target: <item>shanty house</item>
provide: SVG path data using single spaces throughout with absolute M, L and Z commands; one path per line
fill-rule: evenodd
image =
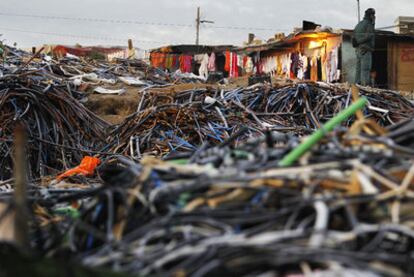
M 414 91 L 414 35 L 399 34 L 392 32 L 380 31 L 376 31 L 376 35 L 375 50 L 373 54 L 373 73 L 376 77 L 376 86 L 401 91 Z M 342 81 L 353 83 L 355 79 L 356 61 L 357 58 L 351 41 L 352 37 L 352 30 L 343 30 L 342 58 L 343 62 L 342 69 Z
M 226 53 L 235 52 L 236 47 L 229 45 L 212 46 L 202 45 L 172 45 L 170 46 L 162 47 L 150 50 L 150 62 L 152 66 L 172 72 L 179 70 L 183 73 L 192 73 L 199 75 L 200 71 L 200 67 L 205 67 L 207 72 L 211 72 L 216 71 L 226 73 Z
M 240 48 L 239 51 L 253 58 L 256 74 L 269 74 L 274 77 L 332 82 L 343 82 L 354 83 L 357 59 L 355 50 L 352 46 L 353 30 L 345 30 L 335 31 L 318 27 L 314 30 L 299 31 L 287 37 L 279 39 L 260 45 L 250 45 Z M 376 47 L 373 56 L 373 65 L 372 76 L 375 80 L 374 86 L 402 91 L 414 91 L 414 37 L 413 33 L 401 34 L 385 31 L 376 31 Z
M 62 57 L 68 54 L 74 55 L 80 57 L 89 57 L 99 59 L 104 59 L 108 61 L 111 61 L 118 58 L 128 58 L 129 52 L 128 48 L 124 47 L 113 47 L 91 46 L 85 47 L 77 46 L 55 45 L 50 47 L 53 55 L 58 57 Z
M 341 76 L 340 71 L 341 66 L 340 49 L 342 42 L 342 35 L 327 29 L 315 31 L 311 30 L 301 31 L 283 38 L 277 38 L 265 44 L 259 45 L 250 45 L 240 48 L 239 52 L 253 59 L 254 73 L 259 75 L 264 74 L 269 74 L 277 78 L 283 78 L 307 80 L 331 82 L 340 81 Z

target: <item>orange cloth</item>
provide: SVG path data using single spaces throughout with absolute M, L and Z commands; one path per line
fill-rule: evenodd
M 162 53 L 153 52 L 155 53 L 151 53 L 150 60 L 151 58 L 151 63 L 153 67 L 164 69 L 165 68 L 166 54 Z
M 230 69 L 231 65 L 231 55 L 230 51 L 226 51 L 225 54 L 225 65 L 224 70 L 227 72 L 229 72 L 231 68 Z
M 79 166 L 76 167 L 68 170 L 62 174 L 57 177 L 58 181 L 66 177 L 72 176 L 77 174 L 87 176 L 93 175 L 94 172 L 96 168 L 100 163 L 100 159 L 94 157 L 86 156 L 82 159 L 82 160 Z
M 180 55 L 179 58 L 179 62 L 180 66 L 179 68 L 181 72 L 185 72 L 185 59 L 184 55 Z

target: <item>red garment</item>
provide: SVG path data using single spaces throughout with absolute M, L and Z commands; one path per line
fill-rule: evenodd
M 177 58 L 178 60 L 177 55 L 173 55 L 173 62 L 172 60 L 173 67 L 172 65 L 173 70 L 177 70 Z
M 248 56 L 244 56 L 243 59 L 243 68 L 246 68 L 246 65 L 248 60 Z
M 237 78 L 239 76 L 238 67 L 238 58 L 237 54 L 234 54 L 233 52 L 232 56 L 231 71 L 231 72 L 230 76 L 234 78 Z
M 231 61 L 231 55 L 230 51 L 226 51 L 225 54 L 225 65 L 224 69 L 227 73 L 228 72 L 232 69 L 230 67 Z
M 191 73 L 192 71 L 192 65 L 193 57 L 191 56 L 187 56 L 186 63 L 186 71 L 187 73 Z
M 192 71 L 192 61 L 193 57 L 188 55 L 181 55 L 179 59 L 180 61 L 180 71 L 184 73 L 191 73 Z

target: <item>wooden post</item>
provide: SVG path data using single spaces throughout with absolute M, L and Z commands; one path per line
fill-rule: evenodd
M 14 197 L 15 219 L 14 226 L 16 243 L 22 248 L 29 248 L 28 231 L 28 223 L 29 215 L 28 217 L 27 188 L 27 174 L 26 170 L 27 162 L 26 164 L 27 159 L 25 151 L 26 143 L 26 131 L 22 125 L 17 125 L 17 126 L 14 132 L 14 153 L 15 159 L 14 170 L 15 184 Z
M 133 46 L 133 42 L 132 39 L 128 39 L 128 59 L 135 59 L 135 50 Z

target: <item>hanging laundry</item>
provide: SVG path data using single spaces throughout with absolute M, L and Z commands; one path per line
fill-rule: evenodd
M 291 56 L 291 61 L 290 74 L 290 78 L 292 79 L 297 78 L 298 72 L 301 66 L 300 54 L 298 53 L 292 53 Z
M 208 68 L 209 58 L 208 54 L 204 54 L 203 58 L 201 62 L 201 64 L 199 68 L 199 76 L 204 78 L 207 79 L 208 77 L 208 72 L 209 72 Z
M 281 56 L 277 56 L 276 61 L 277 64 L 276 73 L 277 76 L 281 76 L 283 71 L 282 69 L 282 65 Z
M 165 67 L 165 62 L 166 54 L 162 53 L 158 53 L 154 52 L 155 53 L 151 53 L 150 60 L 151 58 L 151 63 L 153 67 L 164 69 Z
M 306 56 L 299 54 L 299 66 L 297 72 L 297 78 L 301 80 L 305 79 L 305 75 L 307 68 L 307 62 L 308 60 Z
M 226 51 L 225 54 L 225 65 L 224 69 L 226 72 L 230 72 L 232 59 L 231 58 L 231 53 L 230 51 Z
M 332 82 L 336 81 L 340 79 L 340 71 L 338 75 L 338 64 L 339 62 L 338 47 L 337 47 L 333 49 L 330 54 L 330 63 L 329 61 L 330 67 L 329 74 L 330 82 Z
M 204 54 L 196 54 L 198 55 L 194 55 L 194 62 L 200 64 L 201 64 L 202 61 L 204 57 Z
M 291 55 L 290 53 L 282 56 L 282 77 L 284 78 L 288 78 L 289 80 L 290 76 L 291 60 Z
M 316 82 L 317 80 L 318 82 L 318 65 L 317 58 L 315 55 L 313 58 L 312 56 L 311 63 L 311 78 L 310 78 L 311 80 Z
M 210 55 L 210 56 L 208 60 L 208 71 L 211 72 L 215 72 L 216 70 L 216 56 L 214 52 Z
M 173 55 L 173 60 L 172 71 L 175 71 L 180 68 L 179 57 L 177 55 Z
M 243 56 L 241 55 L 237 55 L 237 65 L 239 68 L 243 68 Z
M 185 63 L 185 72 L 187 73 L 191 73 L 192 71 L 192 65 L 193 57 L 191 56 L 186 56 Z
M 248 56 L 244 56 L 243 59 L 243 68 L 246 68 L 246 65 L 249 58 Z
M 231 64 L 230 77 L 233 78 L 237 78 L 239 76 L 238 67 L 238 58 L 237 54 L 233 53 L 231 53 Z
M 247 60 L 245 66 L 246 73 L 249 74 L 253 73 L 254 68 L 253 61 L 251 57 L 247 57 Z
M 173 56 L 175 55 L 168 54 L 166 55 L 165 68 L 171 70 L 173 66 Z
M 181 55 L 180 58 L 180 71 L 184 73 L 188 73 L 192 72 L 192 61 L 193 57 L 188 55 Z
M 263 73 L 262 62 L 260 58 L 260 52 L 258 52 L 253 56 L 254 72 L 254 73 L 259 74 L 259 75 Z
M 327 77 L 327 56 L 325 51 L 322 51 L 321 55 L 320 59 L 321 57 L 321 79 L 322 81 L 326 82 L 328 78 Z
M 185 65 L 184 59 L 185 61 L 184 55 L 180 55 L 179 58 L 179 68 L 181 72 L 184 72 L 184 63 Z
M 270 74 L 272 74 L 273 75 L 277 68 L 276 59 L 277 61 L 276 57 L 272 56 L 271 57 L 267 57 L 262 59 L 262 67 L 263 73 Z

